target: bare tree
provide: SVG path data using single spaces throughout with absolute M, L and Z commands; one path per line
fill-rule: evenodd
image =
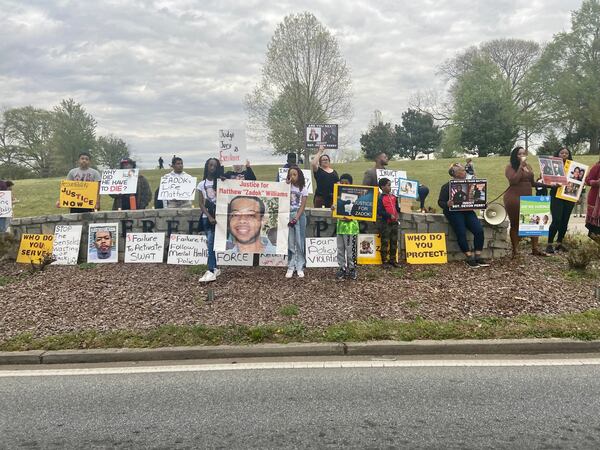
M 308 150 L 304 148 L 305 124 L 313 122 L 337 122 L 341 127 L 350 120 L 352 115 L 350 73 L 345 61 L 341 54 L 336 40 L 314 15 L 308 12 L 286 16 L 275 32 L 268 47 L 261 80 L 252 92 L 246 96 L 245 103 L 249 118 L 249 135 L 266 137 L 275 148 L 274 153 L 286 153 L 292 151 L 305 154 L 305 162 L 308 162 Z

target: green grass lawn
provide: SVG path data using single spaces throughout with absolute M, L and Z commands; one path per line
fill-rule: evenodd
M 23 217 L 53 214 L 67 211 L 66 209 L 58 210 L 55 206 L 58 197 L 60 178 L 49 178 L 45 179 L 37 179 L 17 180 L 13 189 L 15 197 L 19 200 L 14 207 L 14 217 Z M 449 178 L 447 170 L 451 163 L 456 161 L 465 162 L 460 159 L 439 159 L 441 160 L 391 161 L 388 168 L 406 170 L 409 178 L 417 180 L 431 189 L 426 201 L 426 205 L 437 209 L 437 198 L 439 194 L 439 189 Z M 488 199 L 491 200 L 501 193 L 507 186 L 507 182 L 504 176 L 504 170 L 508 162 L 508 157 L 474 158 L 476 173 L 478 177 L 487 179 L 489 191 Z M 349 173 L 353 176 L 355 184 L 360 184 L 365 170 L 373 166 L 373 162 L 357 162 L 342 164 L 333 164 L 338 174 Z M 258 165 L 252 167 L 259 180 L 273 181 L 277 174 L 278 165 Z M 158 187 L 159 178 L 169 170 L 142 170 L 143 175 L 147 178 L 153 191 Z M 598 159 L 597 155 L 575 156 L 576 160 L 592 166 Z M 102 196 L 101 206 L 104 211 L 112 208 L 112 199 L 107 196 Z M 185 168 L 186 172 L 194 176 L 201 177 L 202 168 Z M 532 165 L 538 174 L 536 157 L 530 157 Z M 309 199 L 309 206 L 312 206 L 312 199 Z

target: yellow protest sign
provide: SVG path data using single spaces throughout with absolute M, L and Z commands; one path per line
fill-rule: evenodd
M 443 264 L 447 263 L 447 258 L 446 237 L 445 233 L 407 233 L 405 236 L 405 242 L 407 263 L 412 264 Z
M 35 264 L 41 264 L 45 257 L 52 255 L 54 235 L 40 234 L 22 234 L 16 262 L 18 263 Z
M 379 234 L 359 234 L 357 241 L 357 264 L 364 265 L 382 265 L 381 254 L 381 239 Z M 396 253 L 396 259 L 398 259 L 398 250 Z
M 97 204 L 99 188 L 99 182 L 89 181 L 80 181 L 62 180 L 60 187 L 60 195 L 59 199 L 60 207 L 75 208 L 85 208 L 92 209 L 96 208 Z

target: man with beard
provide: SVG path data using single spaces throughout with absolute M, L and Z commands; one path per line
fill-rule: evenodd
M 228 206 L 228 234 L 229 238 L 226 245 L 227 250 L 238 253 L 259 253 L 276 254 L 276 247 L 265 237 L 261 237 L 261 230 L 265 220 L 265 204 L 260 198 L 252 196 L 237 196 L 232 199 Z
M 112 253 L 113 239 L 113 235 L 109 230 L 103 229 L 97 229 L 94 234 L 94 248 L 90 252 L 90 260 L 107 260 L 111 259 Z
M 364 172 L 363 185 L 370 186 L 378 186 L 377 169 L 384 169 L 388 164 L 389 160 L 388 156 L 384 151 L 375 156 L 375 167 L 369 169 Z

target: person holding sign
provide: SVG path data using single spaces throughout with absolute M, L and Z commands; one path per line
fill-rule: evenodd
M 250 163 L 247 159 L 245 166 L 245 170 L 243 165 L 233 165 L 233 170 L 225 173 L 224 176 L 227 179 L 250 180 L 256 180 L 257 178 L 250 165 Z
M 200 219 L 200 230 L 204 231 L 207 239 L 208 259 L 208 271 L 198 280 L 201 282 L 208 282 L 215 281 L 221 272 L 217 267 L 217 261 L 214 249 L 216 218 L 216 210 L 217 184 L 222 172 L 222 167 L 219 159 L 215 158 L 209 158 L 205 163 L 203 174 L 203 179 L 197 186 L 197 191 L 199 195 L 199 206 L 202 212 Z
M 586 222 L 585 226 L 588 230 L 588 235 L 590 238 L 600 236 L 600 160 L 589 170 L 586 178 L 585 179 L 585 185 L 590 186 L 590 189 L 587 196 Z
M 169 200 L 163 201 L 164 208 L 192 208 L 192 200 L 179 200 L 173 199 Z M 183 171 L 184 166 L 182 158 L 174 156 L 171 164 L 172 170 L 171 175 L 177 175 L 190 176 Z
M 7 201 L 10 208 L 6 208 L 11 210 L 12 215 L 12 203 L 14 203 L 14 198 L 11 197 L 13 182 L 9 180 L 6 181 L 0 180 L 0 192 L 3 191 L 7 192 L 6 196 L 9 196 Z M 0 218 L 0 233 L 6 232 L 10 223 L 10 217 L 6 216 Z
M 356 263 L 357 239 L 359 232 L 358 220 L 343 217 L 336 220 L 336 234 L 338 270 L 335 277 L 340 281 L 347 277 L 353 280 L 357 280 Z M 342 184 L 352 185 L 353 179 L 350 174 L 342 174 L 339 183 Z M 335 210 L 336 206 L 332 205 L 332 210 Z
M 565 250 L 562 244 L 563 239 L 567 231 L 571 213 L 575 205 L 574 202 L 558 198 L 557 195 L 558 186 L 553 186 L 550 190 L 550 208 L 552 219 L 549 229 L 548 242 L 546 249 L 546 253 L 555 253 L 555 251 L 563 251 Z M 553 156 L 562 158 L 563 164 L 573 159 L 570 150 L 566 147 L 561 147 Z M 557 237 L 556 248 L 553 247 L 554 237 Z
M 306 218 L 304 212 L 308 196 L 308 192 L 306 188 L 306 182 L 303 173 L 297 165 L 289 168 L 286 181 L 290 186 L 290 220 L 288 224 L 289 229 L 288 236 L 288 268 L 285 277 L 290 279 L 293 275 L 295 270 L 299 278 L 304 278 L 305 252 L 305 240 Z
M 400 209 L 398 199 L 395 195 L 391 193 L 391 181 L 386 178 L 380 178 L 378 185 L 382 192 L 378 199 L 377 216 L 381 241 L 381 249 L 380 247 L 382 265 L 389 265 L 393 267 L 397 267 L 396 259 L 398 238 L 398 224 Z
M 438 203 L 450 225 L 456 234 L 459 247 L 466 257 L 466 262 L 469 267 L 473 268 L 489 266 L 485 260 L 481 257 L 484 243 L 484 233 L 483 228 L 477 216 L 473 210 L 451 210 L 456 197 L 450 198 L 450 183 L 448 182 L 442 186 L 439 194 Z M 466 179 L 467 175 L 466 171 L 462 165 L 458 163 L 453 163 L 448 170 L 449 175 L 455 180 L 462 180 Z M 473 234 L 474 240 L 473 251 L 470 250 L 466 234 L 467 229 Z
M 146 209 L 152 198 L 152 192 L 149 184 L 146 178 L 142 175 L 138 173 L 137 186 L 135 194 L 109 194 L 114 199 L 112 209 L 118 210 Z M 136 162 L 130 158 L 125 158 L 120 161 L 119 167 L 121 170 L 134 169 L 136 168 Z
M 331 166 L 330 157 L 324 153 L 325 148 L 322 144 L 310 163 L 315 177 L 316 187 L 313 201 L 315 208 L 321 208 L 323 207 L 330 208 L 333 202 L 333 186 L 340 181 L 337 173 Z
M 96 210 L 100 210 L 100 200 L 99 191 L 101 178 L 101 174 L 95 169 L 90 167 L 91 163 L 91 157 L 90 153 L 84 151 L 79 154 L 78 162 L 79 166 L 70 170 L 67 175 L 67 180 L 74 181 L 91 181 L 98 182 L 98 192 L 97 196 Z M 95 208 L 70 208 L 70 213 L 76 213 L 93 212 Z M 60 208 L 60 203 L 58 200 L 55 207 Z

